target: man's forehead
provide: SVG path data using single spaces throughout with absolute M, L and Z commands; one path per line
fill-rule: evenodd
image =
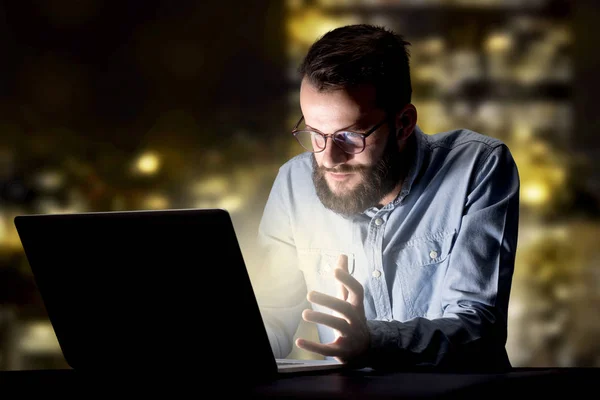
M 313 86 L 308 84 L 301 89 L 300 104 L 305 124 L 316 129 L 326 131 L 332 130 L 347 129 L 351 126 L 368 126 L 372 121 L 370 120 L 379 118 L 380 113 L 368 96 L 356 96 L 351 90 L 341 89 L 322 91 L 318 90 Z

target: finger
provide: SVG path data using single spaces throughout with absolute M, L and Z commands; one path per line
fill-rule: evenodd
M 307 299 L 312 303 L 317 304 L 328 308 L 340 314 L 346 318 L 351 319 L 355 317 L 355 312 L 353 306 L 349 303 L 336 297 L 331 296 L 320 292 L 314 291 L 308 292 Z
M 348 273 L 349 269 L 348 268 L 348 256 L 344 254 L 341 254 L 338 258 L 336 268 L 338 268 Z M 342 300 L 346 300 L 348 296 L 348 290 L 344 285 L 340 285 L 339 288 L 339 296 Z
M 349 330 L 349 326 L 348 322 L 344 319 L 328 314 L 307 309 L 303 311 L 302 316 L 305 321 L 324 325 L 332 328 L 336 330 L 343 335 L 347 335 Z
M 296 338 L 296 346 L 304 350 L 315 353 L 325 356 L 340 356 L 342 355 L 340 350 L 328 344 L 317 343 L 312 341 L 300 338 Z
M 364 295 L 364 289 L 362 285 L 351 275 L 346 271 L 341 270 L 343 269 L 335 269 L 334 272 L 334 276 L 337 281 L 346 289 L 347 293 L 347 300 L 356 305 L 362 304 Z

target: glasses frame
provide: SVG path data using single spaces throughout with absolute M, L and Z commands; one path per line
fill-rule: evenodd
M 387 115 L 378 123 L 366 132 L 364 133 L 356 132 L 349 130 L 343 130 L 337 131 L 331 134 L 326 134 L 315 129 L 298 129 L 298 127 L 303 120 L 304 120 L 304 116 L 302 115 L 292 130 L 292 134 L 296 139 L 301 146 L 308 151 L 315 153 L 319 153 L 325 150 L 327 146 L 327 139 L 331 138 L 333 143 L 337 145 L 341 150 L 348 154 L 359 154 L 363 152 L 366 147 L 366 138 L 372 134 L 384 124 L 388 119 Z M 349 152 L 345 150 L 337 143 L 335 139 L 336 135 L 342 134 L 344 132 L 351 133 L 360 136 L 362 139 L 362 147 L 359 151 L 355 152 Z M 318 150 L 310 149 L 306 149 L 306 147 L 302 145 L 296 136 L 298 132 L 308 132 L 319 135 L 324 139 L 325 143 L 323 149 Z

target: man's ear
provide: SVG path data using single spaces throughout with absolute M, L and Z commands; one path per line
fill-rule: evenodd
M 396 114 L 396 125 L 397 129 L 396 135 L 398 140 L 404 140 L 408 138 L 413 132 L 417 122 L 417 112 L 416 107 L 412 104 L 408 104 L 401 110 Z

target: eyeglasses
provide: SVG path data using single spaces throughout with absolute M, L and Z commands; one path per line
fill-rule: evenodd
M 325 134 L 315 130 L 303 129 L 298 129 L 299 124 L 304 120 L 303 115 L 293 128 L 292 133 L 302 147 L 308 151 L 315 153 L 321 152 L 325 150 L 327 142 L 327 138 L 331 137 L 333 142 L 341 149 L 348 154 L 357 154 L 362 152 L 365 148 L 365 139 L 383 125 L 386 121 L 388 116 L 365 133 L 360 133 L 344 130 L 338 131 L 332 134 Z

